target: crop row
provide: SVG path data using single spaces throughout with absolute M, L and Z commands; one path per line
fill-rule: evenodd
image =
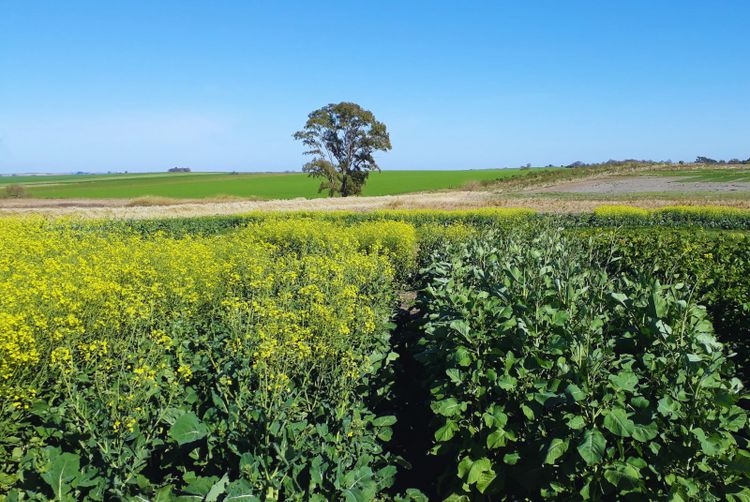
M 370 498 L 391 484 L 395 470 L 383 448 L 395 418 L 376 415 L 373 410 L 389 389 L 388 368 L 394 358 L 390 348 L 390 317 L 395 295 L 395 268 L 411 265 L 415 230 L 396 222 L 363 224 L 340 233 L 335 225 L 286 221 L 262 223 L 218 236 L 176 238 L 112 232 L 101 235 L 42 220 L 5 220 L 0 232 L 0 493 L 42 500 L 106 500 L 135 497 L 168 501 L 177 495 L 198 498 L 238 497 L 245 500 Z
M 427 225 L 431 226 L 464 225 L 479 229 L 516 225 L 520 222 L 533 222 L 568 227 L 687 227 L 711 229 L 750 230 L 750 210 L 716 206 L 670 206 L 654 209 L 644 209 L 635 207 L 603 205 L 589 213 L 562 214 L 550 215 L 523 208 L 487 208 L 467 210 L 384 210 L 368 212 L 336 211 L 325 212 L 309 211 L 252 212 L 243 215 L 157 219 L 117 220 L 97 220 L 76 224 L 82 227 L 121 231 L 134 231 L 143 235 L 164 232 L 172 235 L 197 234 L 217 234 L 250 224 L 271 220 L 290 219 L 311 219 L 349 225 L 355 223 L 379 221 L 400 221 L 419 227 Z
M 684 283 L 662 284 L 648 268 L 620 267 L 620 249 L 546 230 L 530 234 L 490 234 L 439 251 L 426 271 L 427 284 L 417 303 L 425 315 L 421 345 L 416 357 L 427 369 L 425 384 L 430 387 L 435 447 L 431 452 L 442 460 L 433 491 L 452 500 L 570 498 L 609 500 L 624 497 L 679 500 L 746 500 L 750 492 L 747 414 L 739 405 L 744 393 L 729 351 L 719 342 L 704 307 L 697 305 L 693 287 Z

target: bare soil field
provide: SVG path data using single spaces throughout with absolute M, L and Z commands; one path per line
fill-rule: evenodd
M 662 193 L 667 192 L 685 193 L 700 192 L 710 192 L 721 194 L 736 192 L 750 192 L 750 182 L 743 181 L 721 182 L 708 182 L 704 181 L 686 182 L 683 177 L 673 176 L 643 176 L 611 176 L 600 178 L 585 179 L 557 184 L 540 188 L 533 188 L 526 191 L 530 193 L 588 193 L 602 195 L 623 195 L 635 193 L 658 192 Z

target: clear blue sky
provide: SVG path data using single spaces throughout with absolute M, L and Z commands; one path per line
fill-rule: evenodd
M 750 157 L 750 1 L 657 1 L 371 2 L 152 1 L 0 0 L 0 172 L 105 170 L 158 171 L 177 165 L 202 170 L 273 170 L 300 169 L 302 148 L 291 137 L 313 109 L 331 102 L 354 101 L 373 111 L 390 129 L 393 151 L 379 156 L 383 169 L 476 168 L 555 164 L 626 157 L 693 160 L 697 154 L 719 158 Z

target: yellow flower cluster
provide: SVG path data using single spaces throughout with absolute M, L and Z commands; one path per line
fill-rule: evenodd
M 209 353 L 207 359 L 214 362 L 218 385 L 228 391 L 241 385 L 254 388 L 258 395 L 275 396 L 301 385 L 319 385 L 325 375 L 327 393 L 347 392 L 369 368 L 367 359 L 376 330 L 387 320 L 394 270 L 415 262 L 416 238 L 413 226 L 395 221 L 355 224 L 343 229 L 334 223 L 307 219 L 272 219 L 218 236 L 139 235 L 125 230 L 107 230 L 88 223 L 32 218 L 5 218 L 0 225 L 0 376 L 0 397 L 22 409 L 42 390 L 75 396 L 84 386 L 109 414 L 79 419 L 88 427 L 97 420 L 108 420 L 106 429 L 121 434 L 155 426 L 161 417 L 155 408 L 168 407 L 170 394 L 202 377 L 192 362 L 195 349 L 183 326 L 204 326 L 211 318 L 223 321 L 232 334 L 223 343 L 222 353 Z M 242 380 L 219 367 L 224 363 L 252 369 L 254 377 Z
M 601 205 L 594 209 L 594 215 L 602 217 L 647 217 L 653 214 L 670 214 L 678 216 L 690 216 L 710 218 L 733 217 L 746 218 L 750 218 L 750 210 L 739 208 L 716 206 L 664 206 L 659 208 L 647 209 L 625 205 Z
M 649 210 L 632 206 L 622 205 L 603 205 L 595 208 L 593 212 L 597 217 L 646 217 L 650 214 Z

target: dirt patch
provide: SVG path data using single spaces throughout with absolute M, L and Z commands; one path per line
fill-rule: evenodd
M 587 193 L 609 195 L 623 195 L 637 193 L 659 192 L 661 193 L 680 192 L 684 193 L 703 192 L 726 193 L 746 191 L 750 192 L 750 182 L 687 182 L 681 177 L 655 176 L 612 176 L 603 178 L 589 179 L 562 183 L 540 188 L 529 189 L 526 193 Z

